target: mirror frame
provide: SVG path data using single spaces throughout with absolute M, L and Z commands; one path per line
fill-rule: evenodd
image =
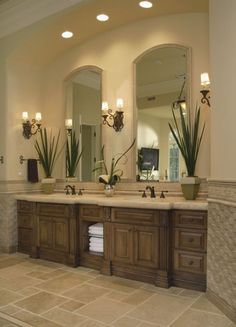
M 137 139 L 138 117 L 137 103 L 136 99 L 137 99 L 136 72 L 136 66 L 139 61 L 146 55 L 156 50 L 168 47 L 170 48 L 174 48 L 185 49 L 187 54 L 186 58 L 187 62 L 187 70 L 186 83 L 187 87 L 186 98 L 187 108 L 191 108 L 192 102 L 192 78 L 191 74 L 192 60 L 192 51 L 190 46 L 172 43 L 167 43 L 165 44 L 161 44 L 150 48 L 141 53 L 139 56 L 134 59 L 133 64 L 133 132 L 132 130 L 133 138 Z M 136 171 L 137 167 L 136 166 L 137 146 L 137 143 L 136 141 L 135 148 L 135 157 L 133 160 L 133 175 L 132 177 L 135 182 L 136 180 Z M 158 182 L 156 181 L 146 181 L 149 182 Z
M 103 98 L 103 83 L 104 73 L 103 75 L 104 70 L 98 66 L 94 65 L 85 65 L 77 67 L 68 74 L 66 76 L 63 81 L 64 95 L 64 99 L 65 117 L 63 118 L 67 119 L 66 100 L 66 82 L 68 82 L 73 76 L 82 71 L 87 70 L 91 70 L 101 75 L 101 84 L 100 91 L 101 101 Z M 66 167 L 64 163 L 63 172 L 63 179 L 67 180 L 66 173 Z M 102 120 L 101 122 L 101 144 L 103 144 L 103 135 L 102 130 L 103 132 L 102 125 Z M 95 182 L 93 181 L 88 181 L 91 182 Z M 71 117 L 72 119 L 74 118 L 72 117 Z M 84 181 L 79 181 L 82 182 Z

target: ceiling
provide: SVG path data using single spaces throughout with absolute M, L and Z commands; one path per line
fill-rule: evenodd
M 149 9 L 142 9 L 138 4 L 139 0 L 92 0 L 85 1 L 84 5 L 75 5 L 57 14 L 52 15 L 31 26 L 26 28 L 27 32 L 20 46 L 15 54 L 17 59 L 31 61 L 38 64 L 46 64 L 63 52 L 88 40 L 104 32 L 118 27 L 122 25 L 134 22 L 143 19 L 165 15 L 182 13 L 197 12 L 208 12 L 208 0 L 153 0 L 153 8 Z M 96 15 L 100 13 L 105 13 L 110 16 L 110 20 L 103 23 L 96 21 Z M 60 36 L 64 30 L 70 30 L 74 32 L 74 37 L 70 39 L 62 39 Z

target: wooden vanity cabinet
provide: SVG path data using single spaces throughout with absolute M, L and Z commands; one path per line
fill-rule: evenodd
M 34 216 L 36 204 L 31 202 L 23 201 L 18 201 L 17 204 L 17 209 L 18 215 L 17 213 L 18 241 L 18 251 L 24 253 L 31 255 L 32 251 L 32 233 Z
M 37 203 L 25 201 L 18 201 L 17 204 L 18 214 L 18 248 L 19 252 L 29 253 L 32 258 L 41 258 L 73 266 L 77 266 L 78 262 L 78 226 L 76 216 L 76 206 L 72 205 L 49 203 Z
M 206 288 L 206 270 L 207 238 L 207 211 L 179 210 L 175 210 L 173 213 L 173 241 L 174 239 L 173 248 L 173 284 L 177 286 L 204 291 Z
M 76 216 L 76 208 L 74 205 L 43 203 L 37 203 L 37 222 L 38 228 L 35 229 L 37 234 L 35 238 L 37 244 L 35 244 L 37 249 L 36 256 L 41 258 L 66 264 L 73 266 L 77 266 L 78 256 L 78 239 L 77 235 L 78 231 L 78 226 Z
M 165 287 L 169 286 L 170 248 L 169 247 L 169 215 L 168 211 L 151 210 L 147 209 L 115 208 L 111 208 L 111 257 L 112 273 L 119 276 L 154 283 L 159 286 Z

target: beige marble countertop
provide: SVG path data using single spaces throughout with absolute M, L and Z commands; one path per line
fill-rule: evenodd
M 173 209 L 196 210 L 207 210 L 208 204 L 206 200 L 186 200 L 180 197 L 167 197 L 164 199 L 160 199 L 159 197 L 153 198 L 148 197 L 143 199 L 140 195 L 121 195 L 117 194 L 112 197 L 107 197 L 103 194 L 83 194 L 82 196 L 76 195 L 66 195 L 63 193 L 58 193 L 48 194 L 36 193 L 34 194 L 18 194 L 14 197 L 18 200 L 22 200 L 34 202 L 56 203 L 73 204 L 93 204 L 102 206 L 117 207 L 141 208 L 146 209 L 157 209 L 168 210 Z

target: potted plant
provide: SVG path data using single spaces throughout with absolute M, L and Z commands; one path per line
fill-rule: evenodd
M 52 193 L 54 189 L 55 184 L 55 180 L 56 179 L 52 178 L 52 174 L 54 166 L 59 154 L 58 151 L 58 146 L 60 135 L 60 130 L 58 133 L 57 137 L 53 136 L 51 132 L 48 136 L 46 128 L 40 130 L 40 143 L 37 139 L 35 143 L 35 148 L 37 152 L 45 174 L 45 178 L 41 180 L 42 184 L 42 191 L 46 193 Z
M 196 198 L 199 189 L 200 181 L 195 175 L 196 162 L 198 158 L 199 150 L 205 128 L 205 123 L 200 131 L 200 107 L 196 107 L 195 111 L 192 115 L 190 110 L 186 119 L 180 106 L 177 110 L 178 110 L 180 114 L 180 120 L 178 123 L 175 110 L 172 106 L 172 112 L 174 121 L 173 124 L 169 124 L 170 129 L 173 136 L 179 148 L 184 159 L 187 171 L 187 176 L 181 180 L 181 186 L 185 199 L 192 200 Z
M 132 143 L 124 153 L 115 155 L 111 160 L 110 168 L 109 170 L 108 166 L 105 161 L 104 152 L 104 146 L 102 147 L 101 154 L 101 160 L 96 163 L 97 167 L 93 170 L 93 172 L 98 171 L 102 173 L 103 174 L 98 177 L 99 182 L 103 183 L 104 185 L 104 191 L 106 196 L 113 196 L 114 190 L 114 185 L 120 180 L 122 175 L 123 175 L 123 170 L 119 168 L 118 167 L 118 163 L 119 164 L 122 158 L 126 157 L 126 155 L 133 146 L 135 143 L 135 138 Z
M 75 179 L 75 178 L 77 167 L 82 155 L 83 149 L 79 153 L 79 139 L 76 138 L 75 131 L 73 131 L 69 136 L 67 139 L 66 148 L 66 175 L 70 180 Z

